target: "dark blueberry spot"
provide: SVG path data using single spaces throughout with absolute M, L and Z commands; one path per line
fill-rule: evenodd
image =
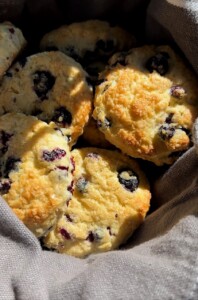
M 72 167 L 71 172 L 73 174 L 75 170 L 75 161 L 73 155 L 70 159 Z
M 118 216 L 117 212 L 115 215 L 115 218 L 119 217 Z
M 33 116 L 37 116 L 41 114 L 42 112 L 43 114 L 43 111 L 39 109 L 37 109 L 37 108 L 33 110 L 31 114 Z
M 103 123 L 101 120 L 97 120 L 96 125 L 97 123 L 97 127 L 105 130 L 106 129 L 110 127 L 111 127 L 111 122 L 108 118 L 104 118 L 104 119 Z
M 67 220 L 67 221 L 72 222 L 73 222 L 73 220 L 69 214 L 65 214 L 65 216 Z
M 52 88 L 53 87 L 55 82 L 55 78 L 50 72 L 46 71 L 37 71 L 32 75 L 34 86 L 34 90 L 38 97 L 42 100 L 48 99 L 47 94 Z
M 55 149 L 51 151 L 45 150 L 43 151 L 42 158 L 46 161 L 51 162 L 58 159 L 58 160 L 65 156 L 66 154 L 65 150 L 59 148 L 55 148 Z
M 54 115 L 52 119 L 52 121 L 56 122 L 57 123 L 63 125 L 61 126 L 66 126 L 71 125 L 72 121 L 72 116 L 70 112 L 65 108 L 64 107 L 60 107 L 55 110 Z
M 112 52 L 114 49 L 114 41 L 112 40 L 108 40 L 106 41 L 102 40 L 98 40 L 96 44 L 96 48 L 100 49 L 105 52 Z
M 161 52 L 157 54 L 148 59 L 148 61 L 146 63 L 146 67 L 151 74 L 154 70 L 157 71 L 160 75 L 164 75 L 168 72 L 169 66 L 169 65 L 168 61 L 169 57 L 168 53 L 164 52 Z
M 8 157 L 8 158 L 5 165 L 4 173 L 4 177 L 7 178 L 8 178 L 10 172 L 14 170 L 16 171 L 17 169 L 17 165 L 20 161 L 21 160 L 16 158 L 10 157 Z
M 4 146 L 8 144 L 7 143 L 13 135 L 14 134 L 10 134 L 2 130 L 0 132 L 0 140 L 1 142 Z
M 5 74 L 6 77 L 10 77 L 11 78 L 13 76 L 11 72 L 7 71 Z
M 77 181 L 76 184 L 76 188 L 80 193 L 84 193 L 86 190 L 86 189 L 88 182 L 84 177 L 80 177 Z
M 15 32 L 14 28 L 9 28 L 9 32 L 13 34 L 15 33 Z
M 87 241 L 92 242 L 96 242 L 101 239 L 99 235 L 95 232 L 90 231 L 88 234 L 87 238 L 86 239 Z
M 98 159 L 99 155 L 96 153 L 89 153 L 85 156 L 87 157 L 94 158 L 94 159 Z
M 14 69 L 16 70 L 14 71 L 19 72 L 19 69 L 17 68 Z
M 121 184 L 122 185 L 128 190 L 131 192 L 133 192 L 138 188 L 139 182 L 137 174 L 133 171 L 129 169 L 123 169 L 118 172 L 118 179 Z
M 23 58 L 21 58 L 18 62 L 22 68 L 24 67 L 27 61 L 27 58 L 25 57 Z
M 67 189 L 72 195 L 74 191 L 74 182 L 72 179 L 70 186 L 69 185 Z
M 6 194 L 9 190 L 11 186 L 11 181 L 8 179 L 1 179 L 0 182 L 0 193 L 2 194 Z
M 126 56 L 128 55 L 128 52 L 121 52 L 117 57 L 116 63 L 115 61 L 112 65 L 111 63 L 111 67 L 115 67 L 118 63 L 119 64 L 123 66 L 126 66 L 127 64 L 125 60 L 126 60 Z
M 66 229 L 62 228 L 60 230 L 61 235 L 66 239 L 69 240 L 71 239 L 71 236 Z
M 50 52 L 51 51 L 58 51 L 59 49 L 55 46 L 47 46 L 45 49 L 45 50 Z
M 180 99 L 184 97 L 186 93 L 184 88 L 182 86 L 176 85 L 177 86 L 172 86 L 170 92 L 173 97 L 178 98 Z
M 172 119 L 174 114 L 172 113 L 170 113 L 165 120 L 166 123 L 170 124 L 172 121 Z
M 64 171 L 68 171 L 69 168 L 64 166 L 57 166 L 58 169 Z
M 172 123 L 168 124 L 170 123 L 166 123 L 162 125 L 161 125 L 158 132 L 159 136 L 164 140 L 168 140 L 172 138 L 175 133 L 175 131 L 177 128 L 175 124 Z

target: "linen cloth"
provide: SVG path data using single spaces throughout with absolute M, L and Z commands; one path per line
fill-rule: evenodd
M 187 299 L 191 300 L 198 299 L 198 143 L 198 121 L 194 127 L 194 138 L 195 146 L 188 151 L 157 180 L 153 188 L 154 194 L 153 199 L 159 207 L 147 217 L 144 223 L 136 232 L 123 249 L 102 254 L 92 255 L 85 259 L 81 259 L 42 250 L 38 241 L 33 235 L 17 218 L 12 212 L 3 199 L 0 199 L 0 300 L 7 300 L 15 299 L 28 300 L 99 299 L 105 300 L 112 299 Z M 75 20 L 90 18 L 100 18 L 111 15 L 112 10 L 116 17 L 126 15 L 129 21 L 131 16 L 138 11 L 142 16 L 146 16 L 145 30 L 148 41 L 175 41 L 195 70 L 198 74 L 198 1 L 172 0 L 135 1 L 91 0 L 80 1 L 42 0 L 37 1 L 13 0 L 0 0 L 0 20 L 19 20 L 24 14 L 29 14 L 33 20 L 37 16 L 45 16 L 44 21 L 54 22 L 61 19 L 67 21 L 71 15 Z M 144 22 L 140 19 L 139 24 Z

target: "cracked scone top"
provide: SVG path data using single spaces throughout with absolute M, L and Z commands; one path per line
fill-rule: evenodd
M 61 214 L 67 201 L 71 199 L 71 191 L 70 187 L 72 180 L 73 165 L 67 141 L 52 123 L 48 125 L 34 117 L 25 115 L 18 113 L 8 113 L 0 118 L 0 189 L 0 193 L 18 217 L 38 238 L 51 229 L 54 224 Z
M 16 28 L 12 23 L 8 22 L 5 22 L 0 24 L 0 79 L 10 66 L 13 61 L 26 45 L 26 41 L 20 29 Z
M 6 74 L 3 79 L 0 92 L 0 115 L 9 112 L 21 112 L 29 115 L 33 115 L 46 122 L 54 121 L 62 131 L 64 135 L 68 137 L 70 146 L 74 144 L 83 131 L 83 128 L 88 121 L 91 110 L 91 106 L 93 95 L 92 88 L 87 84 L 86 79 L 87 74 L 78 63 L 71 58 L 60 52 L 45 52 L 33 55 L 17 62 Z
M 95 108 L 92 116 L 97 120 L 98 127 L 105 135 L 106 139 L 119 148 L 125 153 L 133 157 L 140 158 L 151 161 L 158 165 L 173 163 L 181 152 L 189 148 L 191 141 L 191 131 L 193 123 L 198 113 L 197 99 L 198 91 L 197 80 L 193 72 L 189 69 L 178 55 L 169 46 L 143 46 L 145 47 L 135 48 L 126 53 L 115 54 L 109 61 L 109 67 L 102 73 L 100 78 L 102 82 L 97 88 L 94 103 Z
M 144 175 L 135 161 L 115 151 L 105 150 L 94 148 L 86 148 L 82 149 L 74 149 L 72 153 L 75 163 L 74 179 L 73 190 L 74 188 L 73 196 L 65 210 L 64 214 L 57 223 L 55 228 L 51 231 L 43 241 L 45 246 L 52 249 L 56 249 L 59 253 L 64 253 L 78 257 L 84 257 L 92 253 L 104 252 L 116 248 L 127 240 L 142 222 L 149 208 L 150 196 L 149 185 Z

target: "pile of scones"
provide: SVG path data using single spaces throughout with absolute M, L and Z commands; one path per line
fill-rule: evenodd
M 192 144 L 192 126 L 198 114 L 198 88 L 196 76 L 181 56 L 168 46 L 145 45 L 137 48 L 135 38 L 123 29 L 97 19 L 63 26 L 48 33 L 41 39 L 39 52 L 27 57 L 23 52 L 28 46 L 21 30 L 9 22 L 0 23 L 0 194 L 17 216 L 41 242 L 44 248 L 78 257 L 84 257 L 90 254 L 116 249 L 126 241 L 143 221 L 149 209 L 151 196 L 148 180 L 139 165 L 139 161 L 144 160 L 159 166 L 173 164 Z

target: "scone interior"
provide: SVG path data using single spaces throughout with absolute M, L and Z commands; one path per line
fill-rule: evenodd
M 67 141 L 53 123 L 47 124 L 31 116 L 26 116 L 20 113 L 9 113 L 0 117 L 0 149 L 1 153 L 0 162 L 0 193 L 17 216 L 37 237 L 44 235 L 49 230 L 51 230 L 57 220 L 61 215 L 67 202 L 71 197 L 71 192 L 70 188 L 72 180 L 72 175 L 73 165 Z
M 157 165 L 170 164 L 174 162 L 182 152 L 188 149 L 191 144 L 191 132 L 194 121 L 198 114 L 197 98 L 198 92 L 197 80 L 194 74 L 179 56 L 168 46 L 145 46 L 132 49 L 127 53 L 122 53 L 116 54 L 110 59 L 108 68 L 102 73 L 100 78 L 101 82 L 97 88 L 94 103 L 95 108 L 92 116 L 96 119 L 99 128 L 105 135 L 106 139 L 127 154 L 133 157 L 140 158 L 154 162 Z
M 0 116 L 7 112 L 21 112 L 29 115 L 33 115 L 42 120 L 48 123 L 52 120 L 61 129 L 64 135 L 68 138 L 70 146 L 74 144 L 83 131 L 84 126 L 87 124 L 91 110 L 93 95 L 92 87 L 89 86 L 86 80 L 87 75 L 80 65 L 71 58 L 60 52 L 57 51 L 53 52 L 45 52 L 36 54 L 28 57 L 16 63 L 5 75 L 2 82 L 0 92 Z
M 57 223 L 55 228 L 44 239 L 44 245 L 59 252 L 79 257 L 84 257 L 92 253 L 108 251 L 116 248 L 127 240 L 138 226 L 142 223 L 149 208 L 150 199 L 151 195 L 149 189 L 149 185 L 145 176 L 140 169 L 137 162 L 115 151 L 93 148 L 73 149 L 72 154 L 75 164 L 73 188 L 73 196 L 65 210 L 64 214 Z
M 26 41 L 21 30 L 13 25 L 13 24 L 9 22 L 5 22 L 0 24 L 0 80 L 4 74 L 10 66 L 11 64 L 14 60 L 20 53 L 26 45 Z

